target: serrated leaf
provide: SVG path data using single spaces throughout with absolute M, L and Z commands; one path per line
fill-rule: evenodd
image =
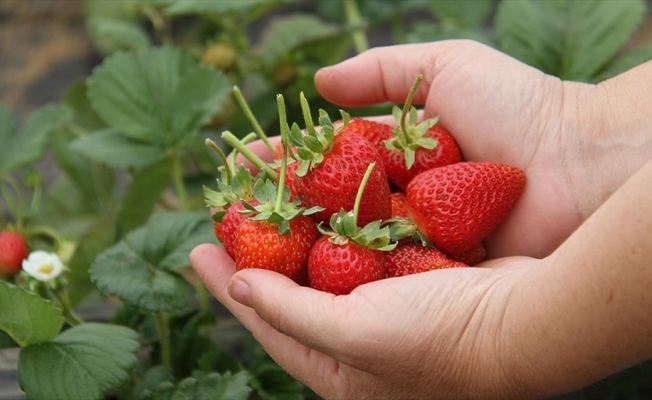
M 152 212 L 156 203 L 160 199 L 162 192 L 171 184 L 171 163 L 163 161 L 151 165 L 137 173 L 129 185 L 123 198 L 116 218 L 120 237 L 124 236 L 129 232 L 145 223 Z
M 6 107 L 0 106 L 0 171 L 8 172 L 16 170 L 31 164 L 43 156 L 51 132 L 58 129 L 72 118 L 71 110 L 67 106 L 60 104 L 51 104 L 42 107 L 31 114 L 24 127 L 20 132 L 15 132 L 15 123 L 10 111 Z
M 196 227 L 193 233 L 184 240 L 180 241 L 173 250 L 160 261 L 159 268 L 172 271 L 175 270 L 190 266 L 189 253 L 197 246 L 201 244 L 208 243 L 219 244 L 215 236 L 213 224 L 209 219 L 203 217 L 204 219 L 199 226 Z
M 160 160 L 165 157 L 165 148 L 153 143 L 138 141 L 128 137 L 114 129 L 106 129 L 75 140 L 70 145 L 71 149 L 87 157 L 110 167 L 122 169 L 132 167 L 142 167 L 150 165 Z
M 119 52 L 106 59 L 103 64 L 95 69 L 88 83 L 90 97 L 93 107 L 108 124 L 134 140 L 155 144 L 166 148 L 174 145 L 185 138 L 197 133 L 202 124 L 208 121 L 211 116 L 219 112 L 231 91 L 231 87 L 225 75 L 220 71 L 200 65 L 198 60 L 180 49 L 171 47 L 148 48 L 142 52 Z
M 62 328 L 64 320 L 61 312 L 52 302 L 45 300 L 39 296 L 4 282 L 0 282 L 0 330 L 4 331 L 7 335 L 21 347 L 50 340 L 56 336 Z
M 273 63 L 277 61 L 283 56 L 300 46 L 315 41 L 335 37 L 341 34 L 341 30 L 337 25 L 331 24 L 311 14 L 295 14 L 274 22 L 266 29 L 259 46 L 261 57 L 268 63 Z
M 154 397 L 161 400 L 201 400 L 205 399 L 218 400 L 246 400 L 251 392 L 251 388 L 248 386 L 249 378 L 247 372 L 243 371 L 235 374 L 226 373 L 222 375 L 214 372 L 202 376 L 194 377 L 189 377 L 183 380 L 176 386 L 169 384 L 160 386 Z
M 645 3 L 641 0 L 601 1 L 597 0 L 585 0 L 581 1 L 563 0 L 534 1 L 529 0 L 501 1 L 495 22 L 497 42 L 501 50 L 545 72 L 567 80 L 587 81 L 609 61 L 639 27 L 645 14 Z
M 160 268 L 164 259 L 174 253 L 181 244 L 186 240 L 197 233 L 200 228 L 209 220 L 207 214 L 199 212 L 157 212 L 151 216 L 146 226 L 146 240 L 144 243 L 143 254 L 147 261 Z
M 107 126 L 92 108 L 87 95 L 87 86 L 85 81 L 80 81 L 71 85 L 63 98 L 64 103 L 73 111 L 73 122 L 86 131 L 93 131 L 102 129 Z
M 65 331 L 50 342 L 31 345 L 23 349 L 19 356 L 19 381 L 28 398 L 39 399 L 100 399 L 114 389 L 118 388 L 130 379 L 130 370 L 137 364 L 136 352 L 140 349 L 137 333 L 128 328 L 105 324 L 87 323 Z
M 493 0 L 437 0 L 429 2 L 431 10 L 441 20 L 450 21 L 461 27 L 470 28 L 479 28 L 488 19 L 493 7 Z

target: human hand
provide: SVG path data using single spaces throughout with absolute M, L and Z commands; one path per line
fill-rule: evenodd
M 318 90 L 329 101 L 347 107 L 363 106 L 387 101 L 403 103 L 416 76 L 423 73 L 424 78 L 414 99 L 414 104 L 423 104 L 424 118 L 440 116 L 439 124 L 451 132 L 456 139 L 465 159 L 476 161 L 492 160 L 516 166 L 524 170 L 528 179 L 525 191 L 505 222 L 485 240 L 490 258 L 514 255 L 541 257 L 548 255 L 557 247 L 612 193 L 649 158 L 652 142 L 637 114 L 642 105 L 619 99 L 621 92 L 626 91 L 635 77 L 620 77 L 599 86 L 560 81 L 481 44 L 462 40 L 376 48 L 337 65 L 320 71 L 315 79 Z
M 374 282 L 360 286 L 348 296 L 336 296 L 297 285 L 283 275 L 264 270 L 243 270 L 236 274 L 233 260 L 218 246 L 204 244 L 192 252 L 192 264 L 213 295 L 236 316 L 281 366 L 324 398 L 361 399 L 474 398 L 509 398 L 524 394 L 515 377 L 527 372 L 516 369 L 516 357 L 512 357 L 508 336 L 502 335 L 501 326 L 505 312 L 510 309 L 509 300 L 525 267 L 536 265 L 540 260 L 521 258 L 492 262 L 485 268 L 451 269 Z

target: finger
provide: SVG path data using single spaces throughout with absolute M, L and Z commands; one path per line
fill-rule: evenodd
M 300 286 L 280 274 L 269 271 L 250 269 L 238 272 L 232 279 L 230 292 L 233 298 L 253 308 L 259 316 L 276 330 L 289 336 L 308 347 L 315 349 L 346 364 L 355 364 L 360 336 L 356 334 L 358 330 L 352 328 L 364 326 L 364 322 L 360 316 L 364 315 L 356 306 L 356 295 L 338 296 L 306 287 Z
M 413 103 L 422 105 L 425 100 L 436 69 L 439 56 L 455 45 L 457 41 L 443 41 L 433 43 L 404 45 L 398 46 L 374 48 L 334 66 L 324 68 L 318 71 L 315 77 L 315 83 L 318 90 L 325 99 L 336 104 L 352 107 L 383 103 L 388 101 L 399 103 L 404 101 L 418 74 L 423 74 L 424 78 L 416 94 Z
M 193 267 L 211 293 L 248 329 L 261 344 L 272 358 L 291 375 L 303 382 L 315 390 L 323 391 L 327 383 L 331 385 L 340 379 L 337 375 L 341 369 L 338 362 L 320 352 L 311 349 L 299 343 L 290 337 L 277 331 L 257 315 L 255 310 L 234 300 L 229 293 L 229 283 L 235 271 L 234 261 L 220 248 L 214 245 L 206 244 L 197 247 L 191 252 L 190 256 Z M 269 273 L 283 278 L 280 274 Z

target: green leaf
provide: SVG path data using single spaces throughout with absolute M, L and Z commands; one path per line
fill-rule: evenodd
M 263 38 L 259 46 L 261 57 L 269 63 L 274 63 L 289 52 L 300 46 L 314 41 L 326 39 L 340 35 L 342 31 L 338 26 L 328 23 L 313 15 L 307 14 L 296 14 L 279 20 L 271 24 L 267 29 L 262 37 Z
M 78 303 L 95 290 L 95 287 L 90 280 L 89 270 L 96 257 L 103 251 L 115 243 L 116 233 L 115 222 L 106 218 L 100 220 L 87 231 L 77 240 L 75 252 L 68 264 L 69 272 L 67 276 L 69 297 L 73 305 Z
M 41 399 L 101 399 L 111 391 L 125 384 L 130 378 L 130 371 L 137 363 L 136 352 L 140 349 L 137 333 L 128 328 L 105 324 L 87 323 L 72 328 L 62 333 L 50 342 L 31 345 L 21 351 L 18 365 L 20 386 L 25 392 L 28 398 Z
M 189 377 L 183 380 L 176 386 L 170 383 L 159 385 L 159 389 L 154 398 L 162 400 L 200 400 L 204 399 L 219 400 L 247 400 L 252 389 L 248 386 L 249 378 L 247 372 L 243 371 L 233 375 L 229 373 L 221 375 L 215 372 L 207 374 L 196 374 L 197 376 Z
M 195 296 L 194 288 L 178 274 L 157 269 L 150 265 L 142 256 L 132 249 L 123 241 L 103 252 L 97 257 L 90 270 L 91 279 L 102 293 L 108 296 L 115 296 L 134 307 L 152 312 L 180 312 L 189 308 L 193 303 Z M 128 236 L 143 234 L 144 230 L 139 229 L 133 232 Z
M 197 244 L 208 238 L 212 223 L 207 213 L 160 212 L 153 215 L 145 226 L 132 231 L 124 240 L 103 252 L 97 257 L 91 268 L 91 279 L 103 294 L 116 296 L 132 306 L 149 311 L 180 312 L 188 309 L 193 304 L 195 292 L 194 287 L 178 274 L 170 271 L 189 265 L 189 252 Z
M 215 324 L 215 316 L 209 311 L 198 310 L 198 311 L 171 320 L 170 324 L 171 338 L 171 342 L 175 344 L 172 349 L 172 368 L 175 376 L 180 377 L 186 377 L 191 375 L 193 371 L 199 366 L 198 361 L 203 354 L 218 351 L 218 346 L 210 337 L 204 334 L 202 327 L 209 327 Z
M 82 128 L 88 131 L 100 130 L 106 127 L 106 125 L 92 108 L 87 93 L 87 86 L 85 81 L 81 81 L 70 86 L 63 99 L 65 103 L 73 112 L 73 122 Z
M 635 48 L 619 56 L 613 60 L 601 71 L 593 77 L 592 81 L 597 83 L 613 77 L 643 63 L 652 59 L 652 44 L 645 45 Z
M 0 331 L 0 349 L 13 348 L 19 347 L 19 346 L 8 334 L 1 330 Z
M 52 104 L 44 106 L 31 114 L 24 127 L 20 132 L 16 133 L 13 128 L 15 123 L 9 110 L 0 106 L 0 171 L 9 172 L 26 166 L 41 158 L 45 151 L 47 145 L 50 132 L 61 127 L 65 123 L 69 121 L 72 117 L 71 111 L 67 106 L 59 104 Z
M 88 160 L 72 150 L 70 145 L 75 139 L 75 135 L 65 130 L 61 129 L 53 132 L 51 139 L 51 146 L 57 161 L 59 167 L 70 179 L 75 184 L 83 198 L 83 200 L 99 213 L 109 213 L 113 206 L 112 196 L 116 187 L 116 176 L 115 171 L 99 163 Z
M 208 122 L 211 116 L 219 112 L 231 90 L 228 80 L 221 71 L 202 66 L 197 59 L 180 49 L 170 47 L 148 48 L 142 52 L 119 52 L 106 59 L 101 66 L 95 69 L 89 81 L 89 94 L 93 107 L 107 123 L 131 139 L 154 144 L 166 148 L 174 145 L 183 139 L 197 133 L 202 124 Z
M 165 160 L 160 162 L 153 164 L 137 173 L 129 185 L 122 201 L 117 217 L 117 222 L 120 236 L 124 236 L 129 232 L 145 223 L 152 212 L 155 204 L 160 199 L 162 192 L 171 184 L 171 164 Z
M 266 362 L 261 362 L 250 369 L 251 379 L 251 385 L 254 389 L 256 394 L 265 400 L 302 400 L 306 398 L 305 394 L 306 389 L 303 385 L 288 374 L 272 361 L 270 360 Z
M 550 0 L 544 1 L 522 0 L 501 1 L 495 23 L 497 42 L 501 50 L 545 72 L 567 80 L 587 81 L 610 61 L 616 53 L 639 27 L 645 14 L 645 3 L 641 0 L 629 0 L 611 1 L 589 0 L 578 1 L 568 0 Z
M 110 167 L 117 168 L 142 167 L 151 165 L 165 157 L 165 149 L 159 145 L 151 143 L 140 141 L 130 138 L 118 131 L 113 129 L 106 129 L 78 139 L 71 143 L 71 149 L 80 153 L 87 157 Z
M 434 0 L 429 3 L 432 11 L 441 21 L 452 22 L 459 27 L 468 28 L 480 28 L 490 15 L 493 7 L 493 0 Z
M 56 336 L 62 328 L 64 320 L 60 310 L 51 302 L 43 299 L 35 294 L 23 290 L 7 283 L 0 282 L 0 329 L 8 335 L 21 347 L 50 340 Z
M 102 53 L 107 54 L 120 50 L 144 50 L 152 44 L 149 36 L 143 27 L 135 21 L 125 20 L 103 17 L 91 17 L 86 20 L 86 25 L 89 35 L 93 40 L 95 45 L 99 47 Z

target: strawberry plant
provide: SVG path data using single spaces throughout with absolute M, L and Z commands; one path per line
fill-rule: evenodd
M 473 266 L 487 257 L 482 241 L 509 212 L 525 183 L 521 172 L 505 165 L 467 163 L 455 145 L 455 132 L 444 132 L 437 120 L 419 122 L 409 96 L 403 102 L 341 111 L 321 98 L 312 83 L 315 71 L 377 45 L 423 42 L 451 38 L 479 40 L 547 73 L 572 81 L 599 82 L 652 58 L 652 45 L 638 36 L 647 11 L 645 0 L 598 1 L 468 0 L 366 0 L 316 1 L 256 0 L 220 1 L 190 0 L 84 0 L 84 26 L 99 60 L 83 79 L 70 83 L 63 95 L 37 107 L 25 118 L 0 96 L 0 139 L 0 351 L 18 351 L 16 386 L 32 399 L 162 399 L 201 396 L 219 399 L 302 399 L 316 397 L 310 390 L 284 372 L 208 293 L 189 267 L 188 253 L 199 243 L 222 244 L 240 268 L 266 268 L 286 273 L 301 283 L 340 294 L 366 282 L 441 268 Z M 642 398 L 649 394 L 649 362 L 596 384 L 611 398 Z M 269 151 L 269 158 L 251 160 L 260 174 L 234 164 L 235 154 L 250 155 L 246 144 L 257 136 Z M 355 252 L 370 260 L 357 277 L 344 271 L 353 267 L 335 261 L 343 252 Z M 260 249 L 252 235 L 280 246 L 267 249 L 278 257 L 263 263 L 251 255 Z M 364 116 L 394 113 L 398 128 L 359 118 Z M 433 199 L 422 189 L 425 185 L 442 188 L 449 200 Z M 319 284 L 339 275 L 350 286 L 329 289 Z M 461 205 L 456 212 L 469 218 L 437 222 L 443 213 Z M 469 195 L 461 181 L 476 178 L 482 183 Z M 276 268 L 293 256 L 292 271 Z M 288 136 L 275 147 L 266 137 Z

